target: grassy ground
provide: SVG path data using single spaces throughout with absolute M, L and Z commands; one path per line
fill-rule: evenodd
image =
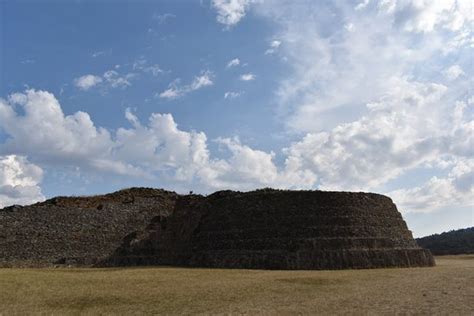
M 72 314 L 265 314 L 408 314 L 433 314 L 474 315 L 474 256 L 437 257 L 437 266 L 432 268 L 390 269 L 329 271 L 282 271 L 163 268 L 93 269 L 0 269 L 0 315 L 33 314 L 57 315 Z

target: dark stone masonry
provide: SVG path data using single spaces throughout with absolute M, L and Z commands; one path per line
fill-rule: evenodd
M 417 245 L 400 214 L 390 198 L 378 194 L 364 193 L 309 191 L 289 191 L 266 189 L 247 192 L 220 191 L 208 196 L 194 195 L 182 195 L 158 189 L 132 188 L 101 196 L 81 197 L 59 197 L 25 207 L 15 206 L 0 209 L 0 267 L 71 265 L 100 267 L 146 265 L 164 265 L 198 267 L 277 269 L 330 269 L 434 266 L 434 260 L 430 252 Z

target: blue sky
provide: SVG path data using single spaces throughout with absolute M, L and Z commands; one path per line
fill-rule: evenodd
M 416 236 L 473 225 L 474 171 L 473 148 L 473 73 L 472 4 L 469 0 L 423 1 L 314 1 L 214 0 L 205 1 L 0 1 L 0 205 L 32 203 L 55 195 L 77 195 L 103 193 L 131 186 L 161 187 L 183 193 L 190 190 L 206 193 L 221 189 L 249 190 L 261 187 L 338 190 L 372 191 L 392 196 Z

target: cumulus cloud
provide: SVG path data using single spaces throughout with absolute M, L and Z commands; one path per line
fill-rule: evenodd
M 64 115 L 57 99 L 50 93 L 44 91 L 28 90 L 24 93 L 16 93 L 9 98 L 9 102 L 0 99 L 0 127 L 9 137 L 0 147 L 0 152 L 19 154 L 27 156 L 33 155 L 40 161 L 51 163 L 60 162 L 66 164 L 72 164 L 76 161 L 81 161 L 81 165 L 92 168 L 108 158 L 109 154 L 113 147 L 110 133 L 105 129 L 96 127 L 87 113 L 79 111 L 71 115 Z M 123 173 L 137 174 L 136 169 L 124 167 Z M 18 106 L 23 110 L 23 116 L 16 112 Z
M 103 51 L 95 51 L 97 52 L 93 52 L 91 55 L 91 57 L 96 58 L 102 56 L 104 56 L 106 53 Z
M 369 113 L 357 121 L 340 125 L 327 132 L 309 133 L 300 141 L 294 143 L 285 150 L 287 157 L 299 165 L 298 169 L 305 168 L 319 177 L 319 188 L 334 190 L 374 190 L 391 196 L 403 212 L 429 212 L 447 206 L 473 205 L 474 129 L 474 122 L 468 114 L 467 103 L 457 101 L 454 107 L 445 104 L 446 89 L 443 85 L 416 83 L 405 80 L 394 84 L 397 88 L 377 102 L 368 105 Z M 390 191 L 380 191 L 384 184 L 416 168 L 427 168 L 434 172 L 444 172 L 450 170 L 446 177 L 435 176 L 422 185 L 414 187 L 405 187 Z
M 160 98 L 171 99 L 175 99 L 184 95 L 182 91 L 173 83 L 171 84 L 170 84 L 169 88 L 158 94 Z
M 362 10 L 369 4 L 370 0 L 365 0 L 361 2 L 355 6 L 355 10 Z
M 205 71 L 199 76 L 195 77 L 191 84 L 189 86 L 190 90 L 192 91 L 200 89 L 200 88 L 213 85 L 212 76 L 214 75 L 209 71 Z
M 252 73 L 246 73 L 248 74 L 243 74 L 238 78 L 242 81 L 250 81 L 255 80 L 256 76 Z
M 231 60 L 227 63 L 226 67 L 229 68 L 236 66 L 238 66 L 240 64 L 240 60 L 237 58 Z
M 320 188 L 327 189 L 366 190 L 379 188 L 383 184 L 414 168 L 436 162 L 441 156 L 452 157 L 468 157 L 473 154 L 473 135 L 469 136 L 473 129 L 473 121 L 466 118 L 463 103 L 453 109 L 448 106 L 442 104 L 446 93 L 446 87 L 438 84 L 426 84 L 397 79 L 392 81 L 393 89 L 378 101 L 367 105 L 369 113 L 359 119 L 350 123 L 341 124 L 328 131 L 309 133 L 300 141 L 294 143 L 285 150 L 287 155 L 312 171 L 320 178 Z M 445 116 L 448 108 L 451 108 L 452 115 Z
M 244 17 L 249 6 L 253 1 L 251 0 L 212 0 L 212 4 L 213 8 L 217 11 L 217 21 L 222 24 L 224 24 L 227 28 L 232 26 L 236 24 Z
M 279 87 L 274 96 L 279 105 L 277 114 L 292 132 L 314 132 L 334 127 L 342 121 L 350 122 L 365 114 L 365 104 L 378 99 L 390 88 L 389 82 L 392 77 L 411 77 L 418 81 L 427 82 L 438 76 L 448 55 L 466 70 L 472 52 L 468 51 L 472 43 L 472 17 L 468 17 L 470 10 L 466 6 L 466 1 L 363 1 L 356 3 L 345 1 L 327 3 L 301 0 L 296 6 L 292 1 L 264 2 L 252 7 L 254 13 L 275 23 L 279 26 L 273 36 L 285 44 L 278 48 L 289 70 L 279 81 Z M 458 27 L 453 28 L 451 21 L 460 20 Z
M 381 10 L 393 15 L 395 22 L 403 27 L 406 31 L 415 32 L 423 32 L 425 33 L 434 31 L 438 27 L 453 31 L 458 31 L 467 24 L 473 21 L 474 18 L 470 10 L 472 10 L 472 3 L 468 0 L 454 0 L 432 1 L 407 1 L 384 1 L 385 5 L 379 4 Z
M 195 91 L 205 87 L 213 85 L 213 77 L 214 77 L 213 73 L 207 70 L 208 71 L 202 71 L 200 75 L 195 77 L 191 83 L 186 85 L 180 85 L 180 80 L 178 79 L 169 84 L 169 88 L 158 94 L 159 98 L 171 99 L 175 99 L 183 96 L 193 91 Z
M 436 168 L 450 171 L 446 178 L 437 177 L 418 187 L 400 189 L 389 192 L 403 208 L 409 211 L 424 211 L 441 206 L 443 198 L 439 198 L 431 203 L 423 203 L 429 196 L 452 197 L 448 202 L 465 203 L 472 194 L 472 182 L 474 146 L 474 123 L 469 115 L 470 97 L 453 105 L 446 102 L 447 88 L 439 84 L 420 83 L 398 78 L 392 80 L 393 88 L 377 101 L 367 105 L 368 113 L 356 121 L 341 124 L 328 131 L 309 133 L 283 150 L 284 162 L 279 166 L 275 161 L 276 153 L 254 149 L 240 142 L 239 138 L 217 138 L 217 142 L 227 158 L 215 158 L 209 150 L 207 136 L 202 132 L 181 130 L 170 114 L 153 113 L 145 124 L 129 109 L 124 114 L 130 125 L 111 131 L 96 126 L 87 113 L 79 112 L 65 116 L 56 98 L 48 92 L 31 90 L 11 95 L 7 100 L 0 100 L 0 126 L 8 138 L 0 147 L 0 153 L 31 157 L 43 167 L 74 166 L 85 172 L 152 178 L 157 177 L 168 183 L 184 183 L 189 187 L 195 185 L 202 191 L 228 188 L 244 190 L 267 186 L 298 189 L 319 188 L 324 189 L 378 191 L 386 183 L 415 168 Z M 33 188 L 29 198 L 40 190 L 36 187 L 40 180 L 38 168 L 30 183 Z M 194 80 L 194 87 L 202 86 L 206 80 Z M 440 189 L 450 193 L 439 194 Z
M 186 131 L 179 129 L 171 114 L 153 113 L 144 125 L 130 109 L 124 113 L 131 127 L 122 127 L 113 132 L 96 126 L 87 113 L 79 112 L 65 116 L 57 99 L 50 93 L 44 91 L 28 90 L 26 92 L 13 94 L 8 100 L 0 100 L 0 124 L 2 131 L 8 135 L 8 140 L 0 145 L 0 153 L 15 153 L 32 157 L 46 167 L 70 166 L 77 167 L 86 172 L 121 175 L 151 178 L 158 177 L 169 182 L 197 183 L 201 191 L 220 188 L 251 189 L 266 186 L 308 188 L 313 184 L 314 177 L 305 170 L 296 170 L 296 163 L 288 162 L 283 169 L 278 169 L 273 160 L 275 154 L 253 149 L 243 144 L 237 139 L 220 138 L 216 142 L 229 154 L 227 159 L 213 158 L 208 148 L 206 135 L 202 132 Z M 198 87 L 206 84 L 206 80 L 195 80 L 193 86 Z
M 149 73 L 156 77 L 157 76 L 166 72 L 157 64 L 152 64 L 150 65 L 146 59 L 142 58 L 140 58 L 135 61 L 132 66 L 133 70 L 140 71 L 147 73 Z
M 445 77 L 449 80 L 454 80 L 460 76 L 464 74 L 464 72 L 460 66 L 458 65 L 453 65 L 444 71 L 444 73 Z
M 270 44 L 270 48 L 265 51 L 265 54 L 271 54 L 275 53 L 280 46 L 281 45 L 281 41 L 277 40 L 273 40 Z
M 391 181 L 396 181 L 420 169 L 428 169 L 438 177 L 412 189 L 401 181 L 399 190 L 392 190 L 402 207 L 410 211 L 427 211 L 441 207 L 442 198 L 422 208 L 424 196 L 436 196 L 435 188 L 445 187 L 447 193 L 438 195 L 446 198 L 450 193 L 454 197 L 443 205 L 463 203 L 469 194 L 456 185 L 458 177 L 467 182 L 469 170 L 461 167 L 458 175 L 454 170 L 459 161 L 469 166 L 473 155 L 473 128 L 470 84 L 465 73 L 472 58 L 472 15 L 468 1 L 373 1 L 325 3 L 301 0 L 297 6 L 288 1 L 264 3 L 254 7 L 254 12 L 281 26 L 274 36 L 286 44 L 279 48 L 290 70 L 280 81 L 275 97 L 279 105 L 276 113 L 289 132 L 304 135 L 284 149 L 285 160 L 295 166 L 293 170 L 304 170 L 310 178 L 316 179 L 315 185 L 323 189 L 376 191 L 387 194 L 384 186 Z M 443 72 L 448 80 L 442 84 L 433 81 L 446 66 L 447 57 L 457 63 Z
M 154 14 L 153 15 L 153 19 L 157 21 L 159 25 L 160 24 L 164 24 L 166 23 L 171 19 L 176 18 L 176 15 L 175 15 L 171 13 L 166 13 L 160 14 L 156 13 Z
M 238 178 L 241 179 L 247 179 L 247 181 L 254 181 L 264 183 L 272 183 L 276 180 L 277 174 L 277 169 L 273 162 L 274 152 L 268 153 L 258 150 L 254 150 L 247 146 L 241 144 L 238 138 L 231 139 L 227 138 L 219 138 L 218 142 L 226 146 L 232 154 L 227 163 L 227 168 L 230 172 L 225 175 L 230 179 Z
M 349 32 L 350 32 L 354 31 L 354 27 L 355 27 L 353 23 L 348 23 L 344 25 L 344 28 Z
M 105 72 L 102 76 L 98 76 L 90 74 L 79 77 L 74 80 L 75 86 L 80 89 L 85 91 L 91 88 L 99 85 L 104 83 L 107 87 L 116 88 L 124 88 L 132 85 L 130 81 L 135 75 L 133 73 L 129 73 L 125 75 L 121 75 L 115 70 L 110 70 Z
M 108 70 L 110 71 L 105 72 L 103 76 L 104 80 L 113 88 L 124 88 L 131 85 L 130 81 L 129 80 L 135 75 L 131 74 L 128 74 L 124 76 L 121 76 L 117 71 L 113 70 Z
M 470 0 L 415 1 L 409 0 L 387 0 L 371 3 L 370 0 L 363 0 L 354 7 L 354 12 L 365 10 L 371 7 L 387 17 L 408 32 L 431 32 L 438 27 L 454 31 L 458 31 L 472 22 L 474 18 L 471 13 L 472 9 L 472 4 Z M 227 26 L 227 28 L 236 24 L 245 16 L 249 6 L 258 1 L 246 0 L 212 0 L 212 6 L 217 12 L 217 21 Z M 279 11 L 278 19 L 281 21 L 286 19 L 281 16 L 282 12 L 277 7 L 292 5 L 291 2 L 281 1 L 283 2 L 270 2 L 266 5 L 275 7 L 276 10 L 263 6 L 264 10 L 275 12 Z M 300 0 L 300 7 L 306 10 L 311 3 L 305 2 L 303 5 Z M 349 0 L 347 5 L 348 9 L 353 5 Z M 286 10 L 287 14 L 292 11 Z M 320 7 L 322 3 L 317 3 Z
M 88 74 L 75 79 L 74 82 L 75 86 L 80 89 L 85 91 L 99 84 L 103 81 L 101 77 L 89 74 Z
M 154 76 L 158 76 L 160 74 L 166 72 L 157 64 L 153 64 L 155 65 L 150 65 L 143 69 L 144 72 L 150 73 Z
M 0 156 L 0 208 L 11 205 L 16 204 L 22 205 L 29 204 L 44 200 L 44 198 L 39 185 L 42 179 L 43 171 L 41 168 L 36 165 L 31 163 L 23 156 L 11 155 L 7 155 L 5 156 Z
M 412 188 L 396 190 L 388 193 L 398 205 L 402 212 L 429 212 L 440 207 L 453 206 L 464 206 L 473 205 L 474 189 L 474 159 L 465 159 L 458 161 L 446 177 L 433 177 L 423 185 Z
M 139 176 L 158 177 L 165 183 L 180 182 L 201 190 L 230 188 L 242 190 L 265 186 L 285 188 L 311 188 L 374 191 L 391 195 L 404 211 L 430 211 L 442 206 L 472 204 L 472 174 L 474 150 L 473 98 L 469 82 L 472 56 L 472 16 L 467 1 L 405 1 L 319 2 L 302 0 L 296 7 L 292 1 L 264 2 L 254 6 L 253 12 L 276 23 L 278 30 L 272 36 L 285 44 L 271 43 L 269 49 L 277 49 L 285 58 L 289 72 L 279 80 L 275 100 L 279 105 L 277 113 L 293 141 L 281 152 L 267 152 L 249 147 L 236 138 L 218 138 L 217 143 L 223 154 L 217 157 L 210 152 L 206 135 L 202 132 L 181 130 L 170 114 L 153 113 L 144 123 L 129 109 L 125 114 L 130 125 L 113 131 L 97 127 L 87 113 L 63 114 L 58 102 L 50 93 L 32 90 L 14 95 L 0 102 L 0 127 L 8 139 L 0 147 L 0 154 L 14 154 L 28 156 L 43 167 L 59 163 L 107 173 Z M 218 21 L 229 27 L 239 22 L 246 14 L 251 1 L 222 1 L 212 3 L 218 14 Z M 213 84 L 212 72 L 204 72 L 186 84 L 176 80 L 157 96 L 172 99 Z M 430 171 L 433 177 L 410 188 L 402 179 L 421 169 Z M 256 75 L 249 73 L 241 76 L 240 80 L 254 80 Z M 232 98 L 234 91 L 226 91 L 225 98 Z M 112 84 L 101 75 L 102 84 Z
M 224 98 L 227 99 L 231 99 L 239 97 L 242 93 L 243 92 L 228 91 L 224 93 Z

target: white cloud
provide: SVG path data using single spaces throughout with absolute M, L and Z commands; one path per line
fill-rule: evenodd
M 227 154 L 227 158 L 214 158 L 208 148 L 206 135 L 202 132 L 180 130 L 170 114 L 152 114 L 146 124 L 142 124 L 136 115 L 128 109 L 124 114 L 131 125 L 111 132 L 96 126 L 86 112 L 64 115 L 56 98 L 50 93 L 32 90 L 11 95 L 7 101 L 0 100 L 0 126 L 8 138 L 0 147 L 0 153 L 30 156 L 43 167 L 72 166 L 86 172 L 156 178 L 167 184 L 178 183 L 204 191 L 226 188 L 244 190 L 268 186 L 280 188 L 315 188 L 345 190 L 378 190 L 382 185 L 415 168 L 451 168 L 447 178 L 434 178 L 422 186 L 391 191 L 397 200 L 407 211 L 428 210 L 438 207 L 442 202 L 423 203 L 430 195 L 435 196 L 439 190 L 449 189 L 456 203 L 464 203 L 472 190 L 472 157 L 474 153 L 474 124 L 468 113 L 470 104 L 459 100 L 454 107 L 444 99 L 448 89 L 442 85 L 413 82 L 406 79 L 395 79 L 391 82 L 393 89 L 376 102 L 368 104 L 368 114 L 353 122 L 341 124 L 328 131 L 308 134 L 284 150 L 284 164 L 280 167 L 274 162 L 276 154 L 255 149 L 243 144 L 236 138 L 220 138 L 216 141 Z M 195 80 L 195 87 L 204 85 L 206 80 Z M 39 176 L 27 183 L 39 183 Z M 450 109 L 452 115 L 446 115 L 446 109 Z
M 89 74 L 88 74 L 75 79 L 74 82 L 75 86 L 84 91 L 89 89 L 99 84 L 103 81 L 101 77 Z
M 103 75 L 104 81 L 108 83 L 112 88 L 124 88 L 130 86 L 131 86 L 130 79 L 134 77 L 134 76 L 135 75 L 130 73 L 124 76 L 120 75 L 117 71 L 113 70 L 108 70 L 110 71 L 106 71 Z
M 145 68 L 144 71 L 147 72 L 151 73 L 154 76 L 156 76 L 160 74 L 165 72 L 166 71 L 162 70 L 158 64 L 153 64 L 155 65 L 151 65 Z
M 10 103 L 0 99 L 0 127 L 9 137 L 0 147 L 0 153 L 11 153 L 29 156 L 34 155 L 38 161 L 47 161 L 52 163 L 56 160 L 69 164 L 77 160 L 82 161 L 82 165 L 93 166 L 93 160 L 106 158 L 113 146 L 110 133 L 102 128 L 96 128 L 86 112 L 77 112 L 71 115 L 64 115 L 57 99 L 50 93 L 43 91 L 28 90 L 24 93 L 14 94 L 15 98 L 9 97 Z M 24 113 L 22 116 L 15 110 L 20 107 Z
M 365 14 L 370 13 L 371 10 L 376 10 L 377 13 L 383 16 L 388 22 L 393 23 L 405 31 L 419 33 L 428 33 L 438 30 L 459 31 L 464 28 L 471 28 L 470 24 L 474 19 L 473 15 L 471 14 L 472 6 L 471 0 L 437 0 L 433 1 L 393 0 L 385 0 L 376 2 L 371 6 L 370 0 L 364 0 L 355 7 L 356 12 L 365 9 Z
M 158 94 L 160 98 L 170 99 L 174 99 L 179 97 L 183 95 L 182 94 L 180 90 L 176 87 L 173 86 L 169 88 Z
M 270 48 L 265 51 L 265 54 L 271 54 L 275 53 L 280 46 L 281 45 L 281 41 L 277 40 L 273 40 L 270 44 Z
M 413 32 L 422 32 L 426 33 L 434 31 L 437 28 L 443 28 L 452 31 L 458 31 L 469 23 L 474 20 L 472 13 L 472 2 L 468 0 L 416 1 L 407 1 L 391 1 L 388 11 L 389 14 L 393 14 L 395 22 L 401 25 L 406 31 Z
M 279 82 L 275 97 L 279 105 L 278 114 L 293 141 L 284 150 L 282 159 L 275 159 L 280 153 L 266 152 L 251 148 L 235 138 L 221 138 L 217 141 L 226 158 L 215 158 L 209 150 L 206 135 L 202 132 L 180 130 L 170 114 L 152 114 L 144 124 L 129 110 L 125 114 L 131 126 L 109 131 L 95 126 L 86 112 L 65 116 L 55 98 L 45 92 L 35 91 L 11 95 L 10 100 L 0 102 L 0 127 L 9 138 L 0 148 L 0 154 L 12 153 L 26 155 L 42 165 L 59 163 L 116 174 L 158 176 L 165 184 L 180 182 L 203 190 L 229 188 L 241 190 L 264 186 L 288 188 L 312 188 L 375 191 L 392 195 L 404 211 L 430 211 L 450 203 L 464 205 L 472 194 L 472 158 L 474 154 L 474 124 L 472 117 L 474 101 L 470 88 L 472 49 L 471 14 L 466 1 L 403 1 L 324 2 L 302 1 L 296 7 L 293 2 L 263 2 L 253 7 L 254 13 L 272 20 L 279 27 L 273 36 L 286 45 L 274 44 L 286 61 L 289 71 Z M 174 80 L 160 96 L 164 98 L 178 98 L 190 92 L 213 84 L 212 74 L 204 72 L 186 84 Z M 235 15 L 225 13 L 241 7 L 242 2 L 215 1 L 214 8 L 222 4 L 230 4 L 218 17 L 228 26 L 234 25 L 245 15 L 249 2 Z M 432 178 L 411 188 L 405 179 L 421 170 L 431 172 Z M 256 77 L 249 72 L 240 79 L 252 80 Z M 443 74 L 450 80 L 440 79 L 440 70 L 447 69 Z M 224 98 L 231 98 L 235 92 L 227 91 Z M 285 161 L 279 165 L 274 161 Z
M 344 25 L 344 27 L 347 31 L 351 32 L 354 31 L 354 27 L 355 27 L 353 23 L 348 23 Z
M 189 89 L 192 91 L 200 89 L 200 88 L 213 85 L 212 76 L 214 75 L 209 71 L 205 71 L 199 76 L 195 77 L 191 84 L 190 83 Z
M 453 65 L 444 71 L 444 73 L 445 77 L 449 80 L 454 80 L 460 76 L 464 74 L 464 72 L 460 66 L 458 65 Z
M 362 10 L 366 7 L 367 7 L 370 2 L 370 0 L 365 0 L 361 2 L 355 7 L 355 10 Z
M 474 159 L 465 159 L 459 161 L 454 167 L 447 177 L 443 178 L 433 177 L 428 181 L 420 186 L 412 188 L 396 190 L 388 193 L 399 206 L 399 209 L 403 212 L 429 212 L 435 209 L 448 206 L 474 206 Z
M 98 76 L 90 74 L 79 77 L 74 80 L 75 86 L 80 89 L 85 91 L 100 84 L 104 84 L 108 87 L 115 88 L 125 88 L 132 85 L 130 81 L 136 74 L 130 73 L 123 75 L 119 74 L 116 70 L 109 70 L 104 73 L 103 76 Z M 116 67 L 117 69 L 121 67 Z
M 294 143 L 284 151 L 287 156 L 319 177 L 319 187 L 323 189 L 348 190 L 376 190 L 389 181 L 417 167 L 438 163 L 440 157 L 447 159 L 464 159 L 474 154 L 474 122 L 466 117 L 464 102 L 452 109 L 450 104 L 445 104 L 446 87 L 438 84 L 425 84 L 396 79 L 391 81 L 393 88 L 377 102 L 368 104 L 368 113 L 356 121 L 340 124 L 328 131 L 309 133 L 300 141 Z M 446 115 L 450 108 L 452 115 Z
M 200 75 L 195 77 L 190 84 L 181 86 L 179 83 L 181 81 L 176 80 L 169 84 L 169 88 L 158 94 L 159 98 L 171 99 L 175 99 L 183 96 L 190 92 L 198 90 L 204 87 L 211 86 L 213 85 L 213 77 L 214 77 L 213 73 L 208 70 L 206 71 L 202 71 Z
M 154 171 L 165 171 L 169 168 L 174 168 L 177 174 L 184 174 L 184 170 L 199 168 L 193 162 L 197 163 L 206 150 L 199 146 L 205 138 L 204 133 L 184 132 L 179 130 L 171 115 L 167 114 L 154 114 L 150 117 L 148 126 L 143 126 L 131 111 L 127 109 L 126 116 L 133 128 L 119 128 L 115 133 L 111 133 L 103 128 L 95 126 L 87 113 L 80 112 L 70 115 L 64 115 L 58 102 L 52 94 L 42 91 L 29 90 L 22 94 L 18 93 L 9 98 L 10 103 L 0 100 L 0 125 L 4 133 L 8 135 L 8 140 L 0 146 L 0 153 L 16 153 L 30 156 L 47 166 L 72 166 L 79 167 L 83 170 L 92 170 L 113 174 L 144 177 L 150 177 L 151 173 L 143 170 Z M 24 114 L 20 115 L 15 111 L 21 107 Z
M 22 60 L 21 63 L 22 64 L 34 64 L 36 61 L 33 59 L 24 59 L 26 60 Z
M 240 60 L 238 58 L 234 58 L 236 59 L 233 59 L 228 62 L 226 67 L 229 68 L 236 66 L 238 66 L 240 64 Z
M 158 20 L 158 24 L 163 24 L 167 23 L 170 19 L 175 18 L 176 18 L 176 15 L 170 13 L 166 13 L 160 14 L 157 13 L 153 14 L 153 20 L 154 18 L 157 22 Z
M 134 62 L 132 66 L 133 70 L 136 70 L 152 74 L 153 76 L 157 76 L 166 72 L 157 64 L 155 64 L 149 65 L 147 60 L 143 58 L 140 58 Z
M 103 51 L 95 51 L 97 52 L 93 52 L 91 55 L 91 57 L 96 58 L 102 56 L 104 56 L 106 53 Z
M 228 162 L 228 169 L 224 178 L 229 178 L 229 180 L 235 179 L 235 178 L 247 181 L 261 183 L 273 183 L 278 175 L 277 169 L 273 162 L 274 154 L 273 152 L 269 153 L 252 149 L 248 146 L 242 145 L 238 139 L 220 138 L 218 142 L 226 146 L 230 151 L 232 155 Z
M 226 25 L 226 27 L 230 27 L 236 24 L 246 15 L 246 11 L 252 2 L 251 0 L 212 0 L 212 5 L 217 12 L 217 21 L 222 24 Z
M 224 93 L 224 98 L 227 99 L 231 99 L 239 97 L 239 96 L 243 93 L 241 92 L 228 91 Z
M 42 179 L 43 171 L 41 168 L 31 163 L 23 156 L 11 155 L 0 156 L 0 208 L 15 204 L 24 205 L 44 200 L 44 197 L 39 186 Z
M 273 40 L 270 45 L 272 48 L 277 48 L 281 45 L 281 41 L 277 40 Z
M 390 1 L 376 2 L 362 1 L 358 11 L 354 9 L 355 4 L 350 1 L 327 3 L 301 0 L 297 6 L 292 1 L 266 2 L 253 6 L 254 13 L 270 20 L 278 26 L 274 36 L 284 43 L 279 49 L 289 70 L 279 81 L 279 87 L 275 94 L 275 99 L 279 104 L 277 114 L 291 132 L 315 132 L 332 128 L 342 121 L 347 122 L 353 121 L 366 112 L 364 105 L 380 98 L 389 88 L 390 79 L 394 77 L 410 77 L 421 82 L 429 82 L 439 74 L 439 69 L 446 67 L 442 55 L 451 54 L 452 59 L 459 52 L 460 46 L 464 47 L 462 58 L 456 58 L 458 64 L 465 69 L 470 56 L 469 47 L 472 43 L 467 14 L 471 10 L 465 10 L 466 1 L 459 1 L 450 9 L 442 9 L 448 5 L 441 4 L 441 9 L 436 7 L 435 1 Z M 448 21 L 452 21 L 459 14 L 463 15 L 462 26 L 450 29 Z M 427 23 L 428 16 L 435 17 L 435 22 Z M 420 25 L 424 31 L 415 30 L 415 25 Z M 422 13 L 429 10 L 442 14 Z M 414 3 L 423 3 L 418 8 Z M 413 26 L 410 31 L 407 25 Z
M 194 183 L 200 191 L 228 188 L 237 189 L 253 189 L 266 186 L 297 188 L 309 188 L 314 184 L 315 176 L 310 171 L 300 167 L 296 161 L 288 160 L 280 170 L 273 161 L 275 154 L 253 149 L 243 144 L 237 139 L 222 138 L 217 140 L 223 150 L 228 152 L 229 157 L 225 159 L 212 158 L 207 145 L 207 136 L 202 132 L 180 130 L 171 115 L 154 113 L 149 117 L 147 124 L 142 124 L 133 112 L 127 108 L 125 115 L 132 127 L 123 127 L 110 132 L 94 124 L 87 113 L 81 112 L 65 116 L 57 100 L 52 94 L 42 91 L 29 90 L 24 93 L 16 93 L 6 101 L 0 100 L 0 125 L 9 138 L 6 142 L 0 145 L 0 153 L 15 153 L 32 157 L 47 168 L 52 167 L 66 166 L 78 168 L 84 172 L 92 172 L 96 174 L 111 174 L 151 178 L 156 177 L 168 183 L 184 183 L 189 187 Z
M 240 80 L 243 81 L 250 81 L 255 80 L 256 76 L 255 75 L 251 73 L 246 73 L 248 74 L 243 74 L 240 76 Z

